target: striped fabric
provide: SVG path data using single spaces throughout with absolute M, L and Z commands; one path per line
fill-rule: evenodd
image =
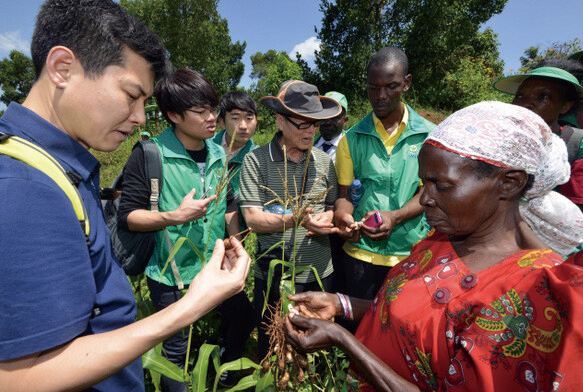
M 246 155 L 241 168 L 240 185 L 241 207 L 257 207 L 262 208 L 268 202 L 276 198 L 273 194 L 259 185 L 267 186 L 283 200 L 285 199 L 284 185 L 282 181 L 285 172 L 283 151 L 278 142 L 282 132 L 278 132 L 270 143 L 254 150 Z M 317 236 L 305 237 L 307 230 L 300 226 L 297 231 L 293 228 L 286 229 L 285 236 L 285 251 L 286 257 L 291 257 L 294 246 L 293 238 L 295 233 L 296 266 L 309 265 L 315 267 L 321 279 L 331 274 L 333 270 L 328 236 Z M 333 162 L 326 153 L 318 149 L 312 149 L 311 156 L 306 177 L 304 195 L 310 199 L 323 192 L 328 188 L 332 187 L 324 199 L 314 206 L 316 212 L 323 212 L 326 207 L 332 208 L 337 196 L 337 180 Z M 307 151 L 297 164 L 287 159 L 287 187 L 292 197 L 301 194 L 305 164 L 308 155 Z M 282 240 L 282 233 L 258 233 L 258 256 L 276 243 Z M 296 282 L 307 283 L 315 281 L 315 276 L 310 270 L 296 276 Z M 263 276 L 257 267 L 254 275 L 261 279 Z

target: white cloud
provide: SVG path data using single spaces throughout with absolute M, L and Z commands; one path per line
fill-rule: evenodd
M 300 53 L 302 57 L 305 61 L 310 61 L 314 59 L 316 51 L 319 51 L 320 47 L 321 41 L 314 36 L 309 38 L 305 41 L 296 45 L 290 53 L 290 57 L 295 60 L 296 53 Z
M 19 31 L 11 31 L 13 32 L 0 33 L 0 53 L 5 52 L 7 53 L 14 49 L 28 54 L 30 50 L 30 43 L 27 41 L 21 38 Z

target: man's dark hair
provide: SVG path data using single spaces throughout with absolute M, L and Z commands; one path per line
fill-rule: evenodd
M 403 76 L 408 75 L 408 59 L 405 53 L 400 49 L 396 47 L 384 47 L 378 51 L 373 55 L 369 61 L 367 68 L 367 74 L 372 66 L 382 65 L 386 64 L 390 62 L 396 62 L 400 64 L 402 68 L 403 72 Z
M 88 77 L 97 77 L 102 75 L 106 67 L 113 65 L 123 65 L 124 60 L 123 51 L 124 45 L 134 51 L 152 65 L 152 69 L 157 78 L 165 75 L 169 67 L 165 50 L 158 36 L 118 4 L 108 0 L 48 0 L 41 6 L 37 18 L 31 46 L 31 53 L 37 80 L 45 64 L 49 51 L 56 46 L 63 46 L 69 48 L 79 60 Z
M 219 97 L 210 81 L 199 72 L 184 68 L 176 71 L 166 77 L 159 80 L 155 87 L 154 93 L 159 107 L 167 121 L 174 125 L 167 113 L 172 111 L 183 117 L 186 110 L 194 106 L 201 108 L 209 107 L 216 108 L 219 102 Z
M 222 96 L 219 103 L 219 117 L 224 120 L 227 112 L 234 110 L 239 110 L 257 115 L 257 107 L 256 102 L 252 99 L 250 95 L 245 92 L 241 91 L 229 91 Z

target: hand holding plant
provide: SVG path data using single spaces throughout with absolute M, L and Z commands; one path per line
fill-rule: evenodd
M 341 342 L 339 338 L 345 330 L 337 324 L 330 321 L 317 318 L 307 318 L 290 312 L 284 319 L 284 323 L 286 335 L 286 341 L 290 343 L 294 348 L 298 348 L 302 352 L 311 352 L 329 348 Z
M 337 295 L 331 293 L 325 292 L 308 291 L 308 292 L 299 293 L 288 295 L 288 299 L 295 302 L 295 308 L 303 317 L 314 317 L 329 320 L 337 315 L 342 314 L 342 306 Z
M 311 215 L 307 215 L 303 220 L 302 224 L 308 231 L 307 235 L 326 235 L 336 233 L 339 231 L 334 225 L 332 221 L 334 214 L 332 210 L 327 211 Z
M 192 189 L 183 199 L 180 205 L 172 214 L 178 224 L 181 224 L 199 219 L 205 216 L 210 203 L 218 197 L 215 194 L 207 198 L 199 199 L 195 199 L 196 190 Z
M 359 241 L 362 235 L 360 231 L 360 226 L 354 219 L 351 213 L 347 213 L 337 210 L 335 214 L 335 221 L 339 236 L 347 241 L 351 242 L 355 242 Z

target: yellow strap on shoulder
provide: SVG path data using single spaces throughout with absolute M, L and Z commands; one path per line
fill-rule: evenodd
M 0 153 L 7 155 L 22 161 L 46 174 L 62 189 L 70 200 L 86 237 L 89 238 L 89 221 L 83 200 L 76 186 L 74 186 L 61 165 L 49 154 L 44 150 L 38 146 L 21 138 L 14 136 L 10 136 L 0 141 Z

